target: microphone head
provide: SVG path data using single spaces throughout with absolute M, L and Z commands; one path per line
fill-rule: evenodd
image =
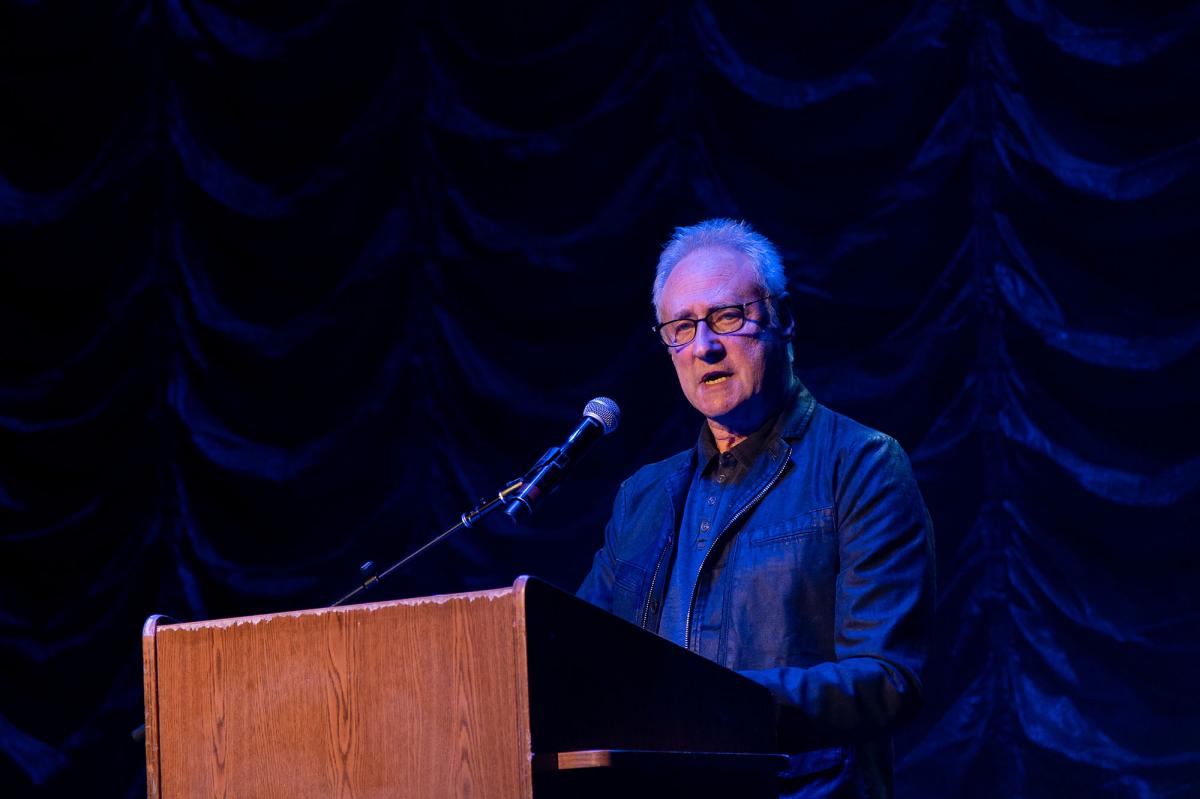
M 613 432 L 618 426 L 620 419 L 620 409 L 612 399 L 601 396 L 593 399 L 588 402 L 583 411 L 583 416 L 593 418 L 602 425 L 604 435 Z

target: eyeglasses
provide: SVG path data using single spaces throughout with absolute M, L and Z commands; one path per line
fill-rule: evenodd
M 774 295 L 768 295 L 759 299 L 745 303 L 719 307 L 712 310 L 702 319 L 692 318 L 682 318 L 653 325 L 653 330 L 668 347 L 681 347 L 691 342 L 695 338 L 700 321 L 705 322 L 714 334 L 728 334 L 736 332 L 743 328 L 747 319 L 746 307 L 769 300 Z

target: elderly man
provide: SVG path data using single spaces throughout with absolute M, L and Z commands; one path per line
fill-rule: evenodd
M 820 406 L 793 374 L 791 340 L 794 324 L 785 300 L 786 278 L 774 246 L 744 223 L 718 219 L 678 229 L 660 257 L 652 295 L 659 322 L 655 329 L 670 356 L 685 397 L 706 419 L 695 447 L 639 470 L 620 487 L 603 545 L 579 591 L 581 597 L 769 687 L 779 706 L 779 746 L 793 755 L 782 785 L 786 796 L 890 796 L 892 792 L 892 731 L 914 714 L 920 703 L 920 673 L 930 638 L 934 594 L 933 530 L 906 456 L 895 440 Z

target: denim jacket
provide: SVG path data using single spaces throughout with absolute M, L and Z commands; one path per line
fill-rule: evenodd
M 891 731 L 914 715 L 920 704 L 920 674 L 931 636 L 934 596 L 934 550 L 932 526 L 905 453 L 893 439 L 822 407 L 801 385 L 740 490 L 731 519 L 718 534 L 696 577 L 691 608 L 692 625 L 720 631 L 715 636 L 688 636 L 689 648 L 768 687 L 777 700 L 779 747 L 793 756 L 783 784 L 786 796 L 888 796 L 892 794 Z M 696 459 L 694 448 L 639 470 L 619 488 L 603 545 L 577 594 L 583 598 L 646 629 L 656 630 L 674 542 Z

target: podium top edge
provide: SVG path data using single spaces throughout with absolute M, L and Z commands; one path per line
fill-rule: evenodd
M 288 618 L 301 618 L 329 613 L 368 612 L 390 608 L 444 603 L 455 601 L 497 600 L 523 593 L 528 576 L 520 576 L 512 586 L 475 591 L 432 595 L 339 606 L 315 608 L 222 618 L 188 622 L 164 623 L 161 616 L 155 615 L 146 620 L 144 632 L 180 631 L 207 628 L 222 628 Z

